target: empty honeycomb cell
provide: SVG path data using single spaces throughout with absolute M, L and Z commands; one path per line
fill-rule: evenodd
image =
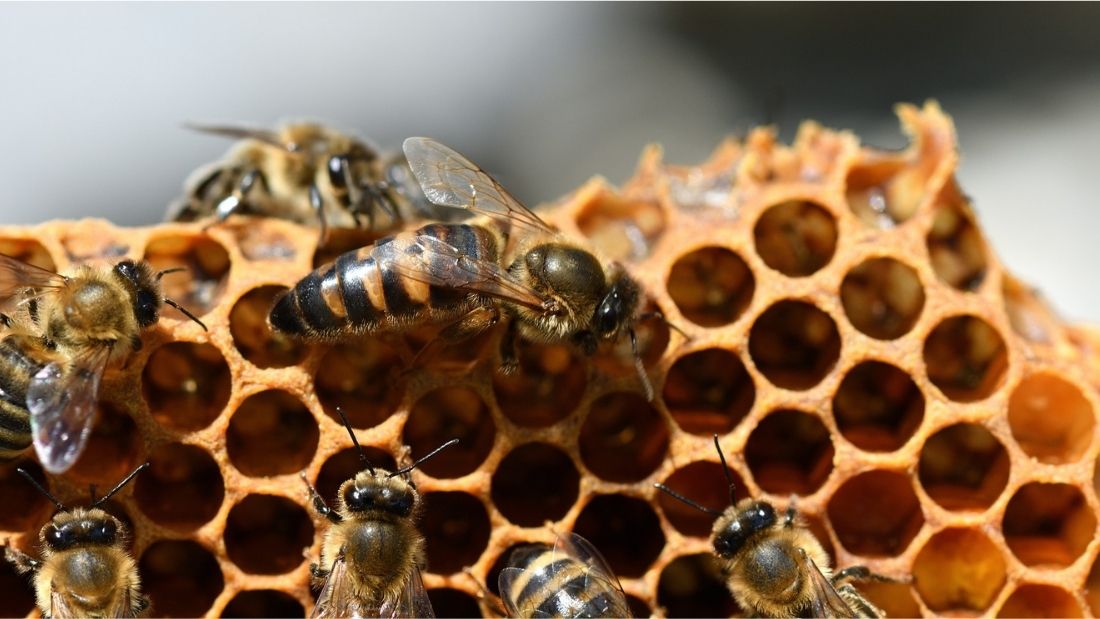
M 847 372 L 833 398 L 833 415 L 841 434 L 854 445 L 866 451 L 893 451 L 902 447 L 913 435 L 923 420 L 925 404 L 923 393 L 907 373 L 892 365 L 879 361 L 864 361 Z
M 22 460 L 14 465 L 0 466 L 0 497 L 5 497 L 0 502 L 0 531 L 9 531 L 18 532 L 27 531 L 45 521 L 54 510 L 53 504 L 24 478 L 16 472 L 17 467 L 24 469 L 42 486 L 49 490 L 49 484 L 42 469 L 38 463 L 31 460 Z
M 197 235 L 172 234 L 154 238 L 146 245 L 144 258 L 156 271 L 184 267 L 185 271 L 166 275 L 162 281 L 163 294 L 179 303 L 195 314 L 201 316 L 215 307 L 224 291 L 230 267 L 229 254 L 222 245 L 205 234 Z M 186 318 L 169 307 L 170 314 L 181 320 Z
M 505 518 L 519 526 L 537 526 L 548 520 L 556 521 L 564 516 L 576 501 L 579 491 L 580 475 L 569 456 L 557 447 L 544 443 L 529 443 L 515 448 L 496 466 L 491 483 L 491 497 L 493 503 Z
M 860 593 L 873 604 L 884 612 L 886 617 L 921 617 L 920 607 L 914 596 L 912 588 L 909 584 L 892 582 L 860 581 L 856 586 Z
M 57 267 L 48 250 L 40 242 L 30 239 L 20 239 L 0 238 L 0 253 L 15 258 L 19 260 L 50 271 L 56 271 Z
M 1091 442 L 1095 421 L 1095 416 L 1092 406 L 1077 386 L 1053 374 L 1039 373 L 1024 378 L 1016 387 L 1009 400 L 1007 415 L 1012 434 L 1024 452 L 1042 462 L 1060 464 L 1076 462 L 1083 456 Z
M 153 416 L 161 425 L 171 430 L 182 432 L 194 431 L 206 427 L 216 419 L 228 402 L 232 386 L 229 367 L 219 350 L 210 344 L 186 342 L 172 342 L 157 348 L 148 358 L 143 373 L 143 394 Z
M 832 470 L 834 449 L 828 430 L 816 416 L 802 411 L 783 409 L 768 414 L 753 431 L 745 445 L 744 456 L 753 477 L 762 490 L 777 495 L 793 494 L 810 495 L 823 485 Z
M 827 313 L 807 302 L 791 300 L 784 300 L 774 304 L 758 317 L 751 329 L 749 341 L 749 351 L 755 365 L 768 380 L 778 387 L 795 390 L 809 389 L 820 382 L 832 369 L 840 355 L 841 343 L 836 324 Z
M 226 450 L 233 465 L 245 475 L 257 477 L 295 473 L 306 467 L 312 459 L 319 441 L 319 431 L 316 421 L 302 402 L 286 391 L 272 390 L 250 395 L 234 412 L 226 432 Z
M 298 600 L 284 592 L 271 589 L 249 590 L 238 592 L 224 608 L 221 614 L 222 618 L 292 618 L 305 616 L 305 609 Z
M 585 465 L 592 473 L 605 480 L 620 482 L 631 482 L 640 481 L 653 472 L 665 459 L 669 441 L 669 429 L 659 412 L 641 394 L 620 392 L 604 395 L 592 403 L 579 435 L 578 441 L 581 458 Z
M 755 385 L 738 356 L 723 348 L 710 348 L 687 354 L 676 360 L 667 373 L 662 395 L 667 408 L 678 426 L 688 432 L 701 435 L 727 434 L 747 415 L 755 400 Z
M 931 498 L 945 509 L 954 510 L 984 510 L 993 504 L 1003 491 L 1009 479 L 1010 461 L 1006 449 L 987 429 L 977 424 L 961 423 L 943 428 L 926 440 L 920 454 L 918 467 L 920 483 Z
M 663 608 L 667 617 L 728 617 L 740 612 L 728 589 L 718 561 L 711 552 L 680 556 L 665 566 L 661 573 L 657 590 L 657 605 Z
M 923 525 L 924 519 L 919 501 L 914 491 L 909 476 L 899 472 L 883 470 L 873 470 L 848 479 L 830 498 L 827 509 L 830 521 L 841 545 L 851 553 L 867 557 L 886 556 L 897 556 L 905 550 Z
M 461 590 L 450 588 L 427 589 L 427 594 L 432 606 L 435 616 L 441 618 L 458 618 L 477 617 L 481 616 L 481 611 L 476 598 Z
M 750 304 L 755 288 L 755 279 L 751 270 L 739 255 L 723 247 L 705 247 L 681 256 L 672 266 L 666 284 L 668 294 L 685 318 L 703 327 L 718 327 L 734 322 Z
M 366 468 L 357 449 L 352 446 L 336 453 L 328 458 L 322 466 L 318 474 L 315 484 L 318 493 L 329 503 L 330 507 L 334 507 L 338 489 L 346 481 L 353 478 L 358 473 Z M 362 446 L 363 453 L 373 467 L 391 471 L 397 470 L 395 459 L 387 452 L 371 446 Z
M 99 234 L 89 234 L 88 230 L 83 230 L 78 234 L 66 234 L 60 240 L 69 261 L 76 263 L 99 260 L 116 261 L 127 255 L 130 246 L 114 237 L 105 225 Z
M 224 587 L 224 577 L 216 559 L 207 548 L 191 540 L 159 540 L 148 547 L 140 558 L 138 566 L 143 585 L 143 592 L 150 598 L 151 606 L 149 615 L 159 617 L 195 617 L 203 615 L 211 606 Z
M 922 547 L 913 561 L 912 574 L 916 591 L 930 610 L 937 613 L 970 611 L 979 612 L 986 610 L 1003 586 L 1006 579 L 1006 565 L 1000 550 L 979 529 L 949 528 L 937 533 Z
M 143 448 L 141 438 L 131 417 L 110 404 L 100 402 L 97 407 L 98 415 L 84 451 L 68 473 L 71 478 L 85 483 L 114 484 L 135 468 L 141 461 Z
M 916 212 L 925 193 L 921 184 L 913 182 L 915 174 L 908 174 L 896 164 L 856 165 L 849 171 L 846 184 L 846 198 L 850 209 L 862 221 L 868 225 L 882 229 L 892 228 L 910 219 Z
M 404 395 L 406 382 L 400 356 L 390 345 L 377 338 L 358 338 L 354 344 L 343 344 L 334 346 L 323 356 L 314 379 L 317 396 L 327 414 L 336 421 L 340 421 L 336 409 L 341 408 L 354 428 L 367 428 L 375 426 L 389 418 L 397 409 Z
M 151 519 L 159 524 L 175 530 L 185 531 L 197 528 L 210 520 L 217 513 L 224 496 L 224 484 L 218 467 L 211 455 L 201 447 L 176 443 L 156 447 L 149 455 L 150 467 L 134 480 L 134 495 L 142 512 Z
M 927 239 L 927 244 L 931 266 L 942 281 L 959 290 L 968 291 L 977 289 L 984 279 L 987 269 L 986 247 L 980 231 L 975 223 L 968 204 L 960 201 L 952 201 L 936 207 Z
M 963 315 L 944 319 L 932 330 L 925 342 L 923 355 L 929 379 L 945 396 L 954 401 L 969 402 L 980 400 L 992 395 L 1001 384 L 1007 370 L 1008 358 L 1005 343 L 1000 334 L 991 326 L 979 317 L 971 315 Z
M 592 543 L 605 558 L 618 577 L 641 577 L 659 555 L 665 543 L 659 520 L 651 505 L 642 499 L 620 495 L 598 495 L 591 499 L 578 516 L 574 525 L 574 531 Z
M 258 226 L 248 219 L 220 221 L 219 226 L 222 230 L 228 230 L 233 237 L 241 253 L 248 261 L 288 261 L 293 260 L 297 253 L 295 241 L 287 236 L 280 228 Z
M 27 577 L 19 574 L 15 570 L 13 565 L 7 561 L 0 561 L 0 610 L 0 614 L 7 617 L 14 617 L 25 616 L 35 608 L 35 601 L 33 589 Z
M 1100 615 L 1100 558 L 1094 560 L 1086 580 L 1084 594 L 1090 610 L 1094 616 Z
M 729 482 L 720 463 L 709 461 L 697 461 L 677 469 L 662 482 L 670 489 L 709 509 L 721 511 L 730 506 Z M 715 517 L 692 507 L 661 491 L 657 496 L 657 504 L 672 526 L 685 535 L 709 538 Z M 746 489 L 739 475 L 731 469 L 726 469 L 732 478 L 735 497 L 739 500 L 748 496 Z
M 1088 506 L 1079 488 L 1070 484 L 1033 482 L 1024 485 L 1015 493 L 1006 507 L 1002 524 L 1002 530 L 1007 544 L 1015 556 L 1026 565 L 1044 567 L 1057 567 L 1070 565 L 1083 553 L 1093 538 L 1097 522 L 1096 516 Z
M 1057 618 L 1082 617 L 1082 611 L 1076 600 L 1064 589 L 1054 586 L 1030 583 L 1021 585 L 1011 594 L 998 611 L 997 617 L 1012 618 L 1038 618 L 1042 617 Z
M 906 264 L 892 258 L 873 258 L 864 261 L 848 272 L 841 285 L 841 301 L 849 321 L 860 331 L 874 338 L 886 340 L 895 339 L 909 332 L 920 316 L 925 300 L 924 289 L 914 269 Z
M 301 363 L 309 349 L 304 344 L 272 331 L 267 322 L 267 317 L 276 296 L 288 289 L 284 286 L 269 285 L 253 289 L 241 297 L 234 306 L 229 315 L 230 331 L 235 345 L 243 357 L 259 368 L 284 367 Z
M 476 470 L 490 453 L 495 437 L 496 429 L 487 406 L 477 393 L 467 387 L 443 387 L 424 394 L 413 406 L 404 428 L 404 443 L 411 448 L 411 454 L 414 459 L 419 459 L 446 442 L 456 438 L 460 440 L 459 444 L 450 447 L 419 466 L 423 472 L 437 478 L 451 478 L 460 477 Z
M 423 495 L 423 511 L 418 530 L 428 539 L 426 549 L 428 570 L 435 573 L 444 574 L 454 573 L 475 563 L 487 546 L 490 533 L 489 518 L 484 506 L 478 499 L 464 492 L 430 492 Z
M 577 225 L 582 234 L 609 260 L 638 261 L 647 257 L 661 236 L 666 225 L 664 213 L 658 203 L 650 201 L 629 200 L 610 192 L 603 192 L 593 200 L 584 205 L 577 217 Z
M 233 506 L 229 513 L 224 532 L 224 540 L 227 556 L 243 571 L 253 574 L 281 574 L 291 571 L 305 560 L 305 552 L 314 542 L 314 526 L 309 516 L 301 505 L 283 497 L 259 494 L 250 494 Z
M 493 376 L 493 386 L 497 402 L 505 416 L 518 425 L 528 427 L 543 427 L 551 425 L 564 418 L 577 408 L 587 384 L 586 364 L 580 359 L 574 347 L 561 344 L 536 344 L 521 339 L 518 348 L 520 366 L 518 371 L 510 374 L 495 372 Z
M 835 219 L 825 208 L 812 202 L 795 200 L 782 203 L 768 208 L 758 220 L 754 228 L 754 237 L 756 252 L 769 267 L 789 277 L 803 277 L 813 274 L 829 263 L 836 250 L 838 233 Z

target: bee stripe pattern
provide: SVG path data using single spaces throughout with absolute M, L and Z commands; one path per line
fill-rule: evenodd
M 590 578 L 589 572 L 591 568 L 571 557 L 558 555 L 548 550 L 533 558 L 524 569 L 524 576 L 513 583 L 513 598 L 525 616 L 543 616 L 547 617 L 562 616 L 590 617 L 611 616 L 628 612 L 616 606 L 620 592 L 608 590 L 603 580 Z

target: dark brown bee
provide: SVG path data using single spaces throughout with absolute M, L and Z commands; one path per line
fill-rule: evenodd
M 343 412 L 338 409 L 365 466 L 355 477 L 344 482 L 338 490 L 336 509 L 329 508 L 303 473 L 302 477 L 315 509 L 331 523 L 322 543 L 320 563 L 311 566 L 314 584 L 322 587 L 311 617 L 434 617 L 433 611 L 419 574 L 424 564 L 424 539 L 415 526 L 422 502 L 409 472 L 444 449 L 457 443 L 459 439 L 453 439 L 410 465 L 393 472 L 377 469 L 367 460 Z
M 775 617 L 885 617 L 884 612 L 871 604 L 849 581 L 868 580 L 891 582 L 895 580 L 873 573 L 865 566 L 852 566 L 832 573 L 829 567 L 829 558 L 821 543 L 799 519 L 793 497 L 781 521 L 770 503 L 749 498 L 735 503 L 732 480 L 716 434 L 714 442 L 729 483 L 731 507 L 721 512 L 702 506 L 658 483 L 656 487 L 688 505 L 717 517 L 712 530 L 712 545 L 727 577 L 727 584 L 737 603 L 751 615 Z
M 161 293 L 160 277 L 177 269 L 155 273 L 147 263 L 124 260 L 109 268 L 83 266 L 67 277 L 0 254 L 0 311 L 0 324 L 7 331 L 0 343 L 0 459 L 13 459 L 33 443 L 43 468 L 52 473 L 62 473 L 72 466 L 84 449 L 93 423 L 100 379 L 109 362 L 118 361 L 142 346 L 141 333 L 157 322 L 161 306 L 168 303 L 205 328 L 197 318 Z
M 135 617 L 148 607 L 148 600 L 141 592 L 140 578 L 135 562 L 126 550 L 128 534 L 122 522 L 99 508 L 149 464 L 145 463 L 138 467 L 103 497 L 92 502 L 89 508 L 66 508 L 22 469 L 16 470 L 54 503 L 59 511 L 39 532 L 43 558 L 37 560 L 9 546 L 5 546 L 5 557 L 21 574 L 32 573 L 37 604 L 44 617 L 57 619 L 81 617 Z
M 374 244 L 344 254 L 310 274 L 277 300 L 268 318 L 273 328 L 282 333 L 310 340 L 332 341 L 363 333 L 404 330 L 426 324 L 444 325 L 437 340 L 448 344 L 476 336 L 503 319 L 508 326 L 501 344 L 501 369 L 509 372 L 517 367 L 516 336 L 543 342 L 572 341 L 588 354 L 594 353 L 599 342 L 628 334 L 635 351 L 635 365 L 648 394 L 653 393 L 637 352 L 634 325 L 639 320 L 640 286 L 619 263 L 607 263 L 575 241 L 557 233 L 480 168 L 455 151 L 428 138 L 410 138 L 403 143 L 407 159 L 427 198 L 440 206 L 467 210 L 486 217 L 475 223 L 436 223 L 381 239 Z

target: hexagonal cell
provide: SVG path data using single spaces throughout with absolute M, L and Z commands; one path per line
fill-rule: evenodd
M 339 487 L 346 481 L 353 478 L 356 474 L 364 469 L 364 465 L 360 457 L 359 451 L 353 447 L 349 447 L 338 452 L 327 459 L 320 469 L 315 484 L 318 493 L 328 502 L 330 506 L 334 505 Z M 393 456 L 381 449 L 369 446 L 362 446 L 363 452 L 372 466 L 386 470 L 393 471 L 397 470 L 396 462 Z
M 236 221 L 229 220 L 219 223 L 220 229 L 229 231 L 233 235 L 236 245 L 246 259 L 253 261 L 275 260 L 280 261 L 292 261 L 297 253 L 294 242 L 277 228 L 270 226 L 257 226 L 254 221 L 240 220 Z
M 753 431 L 745 445 L 744 456 L 754 478 L 763 491 L 778 495 L 798 494 L 809 495 L 822 486 L 832 471 L 834 450 L 828 430 L 817 416 L 798 410 L 782 409 L 773 412 L 763 419 Z
M 70 262 L 79 263 L 96 260 L 117 260 L 125 256 L 129 250 L 129 246 L 116 238 L 114 233 L 105 221 L 101 226 L 86 221 L 84 226 L 76 233 L 72 232 L 63 234 L 60 240 Z
M 669 429 L 659 412 L 641 395 L 634 393 L 611 393 L 603 396 L 592 403 L 586 418 L 581 428 L 578 440 L 581 458 L 587 468 L 594 474 L 607 481 L 624 482 L 640 481 L 653 472 L 665 459 L 669 441 Z
M 751 329 L 749 341 L 749 351 L 755 366 L 775 385 L 784 389 L 801 390 L 808 389 L 819 383 L 832 369 L 840 355 L 841 343 L 837 328 L 833 320 L 828 314 L 806 301 L 783 300 L 774 304 L 758 317 Z
M 431 603 L 436 617 L 443 618 L 454 618 L 481 617 L 481 612 L 477 599 L 460 590 L 448 588 L 427 589 L 427 594 Z
M 153 543 L 142 555 L 138 565 L 144 593 L 148 595 L 157 617 L 201 617 L 211 606 L 223 589 L 224 578 L 217 561 L 209 550 L 194 541 L 186 540 L 162 540 Z
M 983 399 L 993 394 L 1001 384 L 1007 370 L 1008 356 L 1004 341 L 998 332 L 981 318 L 971 315 L 962 315 L 944 319 L 931 331 L 925 342 L 923 356 L 929 380 L 949 399 L 962 402 L 970 402 Z
M 858 330 L 874 338 L 888 340 L 897 338 L 910 331 L 920 316 L 925 300 L 925 292 L 916 272 L 912 267 L 892 258 L 872 258 L 864 261 L 848 272 L 841 285 L 841 300 L 847 317 Z
M 927 440 L 922 448 L 919 461 L 919 480 L 930 497 L 945 509 L 954 510 L 984 510 L 994 503 L 1006 486 L 1009 476 L 1010 460 L 1004 447 L 987 429 L 977 424 L 959 423 L 939 430 Z
M 469 373 L 484 355 L 494 337 L 496 330 L 488 329 L 473 337 L 457 342 L 449 343 L 439 338 L 446 324 L 427 324 L 416 326 L 410 326 L 401 334 L 408 350 L 413 351 L 412 363 L 406 365 L 409 371 L 418 370 L 464 374 Z
M 316 421 L 302 402 L 288 392 L 277 390 L 270 390 L 251 395 L 233 412 L 225 437 L 227 453 L 234 466 L 245 475 L 256 477 L 281 475 L 295 473 L 303 469 L 311 462 L 319 441 L 319 429 Z
M 428 541 L 426 551 L 429 571 L 444 574 L 459 572 L 462 568 L 473 565 L 487 547 L 490 533 L 489 519 L 482 501 L 464 492 L 430 492 L 422 495 L 423 509 L 419 529 Z
M 580 476 L 570 457 L 557 447 L 544 443 L 528 443 L 515 448 L 496 466 L 491 483 L 491 501 L 506 519 L 517 525 L 531 527 L 538 526 L 547 520 L 555 521 L 563 517 L 578 499 Z
M 0 496 L 5 497 L 0 503 L 0 531 L 28 531 L 44 522 L 54 511 L 54 504 L 16 472 L 17 467 L 24 469 L 40 484 L 48 490 L 50 485 L 40 465 L 33 460 L 25 459 L 20 461 L 15 465 L 0 466 Z
M 149 357 L 144 368 L 142 384 L 143 394 L 154 418 L 163 426 L 174 431 L 187 432 L 199 430 L 207 426 L 217 418 L 228 402 L 232 386 L 229 367 L 219 350 L 208 343 L 173 342 L 157 348 Z
M 916 600 L 911 586 L 907 584 L 869 581 L 860 581 L 857 586 L 858 590 L 869 601 L 884 612 L 886 617 L 921 617 L 920 607 Z
M 754 228 L 754 240 L 757 253 L 769 267 L 789 277 L 803 277 L 813 274 L 829 263 L 835 252 L 838 232 L 835 219 L 829 211 L 820 205 L 811 202 L 794 200 L 769 207 L 758 220 Z
M 4 254 L 19 260 L 50 271 L 56 271 L 57 267 L 48 250 L 40 242 L 30 239 L 18 239 L 0 238 L 0 254 Z
M 243 357 L 254 365 L 261 368 L 280 367 L 295 365 L 302 361 L 308 351 L 308 347 L 301 342 L 272 331 L 267 322 L 267 316 L 274 303 L 275 297 L 288 289 L 284 286 L 268 285 L 254 288 L 239 298 L 229 314 L 230 330 L 235 345 Z
M 915 589 L 930 610 L 938 613 L 957 612 L 981 612 L 987 609 L 1003 586 L 1006 579 L 1005 561 L 999 549 L 978 529 L 950 528 L 941 531 L 935 535 L 923 546 L 914 559 L 912 571 Z
M 301 603 L 292 596 L 282 591 L 267 589 L 242 591 L 236 594 L 223 609 L 221 617 L 230 618 L 292 618 L 305 616 L 305 610 Z
M 662 395 L 666 405 L 675 422 L 686 431 L 698 435 L 727 434 L 748 414 L 755 400 L 755 386 L 739 357 L 730 351 L 719 348 L 710 348 L 689 353 L 676 360 L 667 373 Z
M 206 523 L 218 512 L 224 496 L 224 484 L 216 462 L 207 451 L 197 446 L 177 443 L 157 446 L 151 450 L 149 459 L 151 466 L 135 479 L 134 486 L 134 495 L 141 511 L 158 524 L 179 531 L 189 531 Z
M 663 483 L 672 490 L 710 509 L 722 511 L 730 506 L 729 482 L 719 462 L 705 461 L 696 461 L 679 468 L 666 478 Z M 714 516 L 703 512 L 688 505 L 664 492 L 658 492 L 656 496 L 658 505 L 672 526 L 685 535 L 701 537 L 709 537 L 714 521 Z M 748 497 L 746 488 L 737 472 L 726 468 L 733 481 L 736 500 Z
M 719 564 L 714 555 L 709 552 L 682 556 L 669 563 L 661 572 L 657 592 L 657 605 L 664 609 L 667 617 L 727 617 L 740 614 L 740 610 L 729 592 Z
M 577 408 L 587 385 L 587 368 L 574 347 L 562 344 L 537 344 L 521 339 L 518 346 L 520 367 L 518 372 L 507 375 L 496 371 L 493 375 L 493 386 L 497 402 L 505 416 L 518 425 L 529 427 L 545 427 L 562 420 Z
M 403 370 L 404 364 L 396 351 L 388 344 L 376 338 L 364 338 L 353 343 L 334 346 L 323 357 L 318 367 L 324 369 L 315 374 L 314 381 L 317 396 L 327 414 L 333 419 L 340 423 L 336 408 L 341 408 L 354 428 L 368 428 L 382 423 L 395 412 L 403 399 L 407 382 Z
M 924 174 L 913 174 L 897 163 L 884 163 L 876 165 L 856 165 L 849 172 L 846 187 L 846 196 L 849 207 L 858 218 L 868 225 L 882 229 L 889 229 L 910 219 L 915 213 L 925 194 L 922 183 Z
M 1096 515 L 1089 508 L 1079 488 L 1070 484 L 1033 482 L 1023 485 L 1013 496 L 1005 510 L 1002 529 L 1007 544 L 1015 556 L 1025 565 L 1043 567 L 1059 567 L 1071 565 L 1086 549 L 1093 537 L 1097 523 Z
M 582 234 L 590 240 L 594 247 L 610 260 L 635 261 L 646 258 L 663 233 L 666 224 L 664 213 L 658 203 L 649 201 L 629 200 L 610 192 L 604 192 L 594 200 L 585 205 L 577 217 L 576 223 Z
M 1084 455 L 1091 442 L 1096 417 L 1091 405 L 1077 386 L 1053 374 L 1040 373 L 1026 377 L 1017 385 L 1010 398 L 1008 408 L 1008 419 L 1013 436 L 1024 452 L 1041 462 L 1059 464 L 1076 462 Z
M 1042 617 L 1057 618 L 1083 617 L 1082 610 L 1075 599 L 1064 589 L 1050 585 L 1034 584 L 1021 584 L 1009 597 L 998 612 L 997 616 L 1007 618 L 1038 618 Z
M 902 553 L 919 531 L 924 521 L 919 501 L 913 489 L 908 475 L 894 471 L 872 470 L 848 479 L 830 498 L 827 509 L 830 521 L 840 543 L 851 553 L 867 557 L 896 556 Z
M 755 280 L 752 272 L 742 258 L 732 251 L 723 247 L 704 247 L 682 256 L 672 266 L 666 284 L 668 294 L 685 318 L 703 327 L 718 327 L 734 322 L 750 304 L 755 288 Z
M 426 393 L 413 405 L 403 431 L 404 443 L 410 447 L 412 458 L 418 459 L 451 439 L 458 438 L 460 443 L 443 451 L 418 467 L 423 472 L 436 478 L 456 478 L 475 471 L 488 455 L 494 443 L 496 429 L 488 408 L 477 393 L 465 387 L 442 387 Z
M 314 529 L 311 519 L 302 506 L 284 497 L 251 493 L 235 505 L 229 512 L 224 532 L 224 541 L 227 555 L 243 571 L 252 574 L 281 574 L 291 571 L 305 560 L 305 552 L 314 542 Z
M 984 279 L 987 268 L 986 246 L 980 231 L 974 220 L 970 207 L 961 197 L 948 203 L 937 205 L 927 239 L 927 243 L 930 259 L 933 269 L 942 281 L 959 290 L 968 291 L 977 289 Z
M 179 303 L 196 315 L 201 316 L 215 307 L 223 293 L 231 264 L 228 253 L 220 243 L 205 235 L 190 235 L 172 234 L 150 240 L 145 249 L 144 259 L 156 270 L 163 270 L 185 267 L 186 271 L 166 275 L 162 281 L 163 294 Z M 173 308 L 167 308 L 165 313 L 181 320 L 187 319 Z
M 128 415 L 109 403 L 98 402 L 98 418 L 93 427 L 84 451 L 67 474 L 74 480 L 91 484 L 112 485 L 129 473 L 141 462 L 143 448 L 141 439 L 133 419 Z
M 35 596 L 30 580 L 16 572 L 13 565 L 7 561 L 1 561 L 0 566 L 0 598 L 3 602 L 0 611 L 4 616 L 19 617 L 29 614 L 35 607 Z
M 649 503 L 641 499 L 619 495 L 597 495 L 590 500 L 575 520 L 574 531 L 592 543 L 603 555 L 616 575 L 621 578 L 641 577 L 659 555 L 665 543 L 659 520 Z
M 866 361 L 854 367 L 845 375 L 833 399 L 833 415 L 841 434 L 854 445 L 866 451 L 893 451 L 902 447 L 912 436 L 923 420 L 925 404 L 923 393 L 908 374 L 893 365 L 878 361 Z
M 1038 344 L 1051 344 L 1054 334 L 1059 329 L 1058 318 L 1044 301 L 1039 291 L 1031 288 L 1022 282 L 1007 274 L 1002 274 L 1002 293 L 1006 314 L 1010 325 L 1014 332 L 1026 341 Z

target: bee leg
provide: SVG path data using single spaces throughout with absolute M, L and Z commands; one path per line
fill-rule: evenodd
M 900 581 L 890 577 L 875 573 L 865 566 L 850 566 L 835 572 L 830 579 L 830 582 L 836 587 L 848 580 L 865 580 L 870 581 L 892 583 Z
M 223 199 L 216 205 L 215 210 L 217 221 L 223 221 L 236 211 L 244 204 L 248 194 L 258 180 L 263 178 L 258 170 L 252 169 L 243 175 L 237 187 L 230 195 Z
M 879 609 L 870 603 L 863 595 L 850 584 L 846 584 L 836 589 L 837 593 L 848 605 L 855 614 L 856 617 L 867 618 L 877 618 L 884 617 L 884 613 Z
M 310 566 L 310 571 L 312 582 L 316 585 L 323 585 L 327 579 L 330 572 L 321 568 L 319 564 L 313 562 Z
M 6 314 L 0 312 L 0 324 L 7 328 L 10 328 L 12 324 L 12 319 Z
M 792 495 L 789 500 L 787 508 L 785 512 L 783 523 L 784 528 L 793 528 L 797 517 L 796 496 Z
M 319 190 L 315 183 L 309 186 L 309 198 L 311 206 L 317 213 L 320 226 L 320 236 L 318 244 L 322 246 L 327 242 L 328 236 L 328 227 L 327 220 L 323 206 L 324 204 Z
M 494 616 L 501 617 L 507 617 L 507 611 L 503 608 L 499 597 L 493 595 L 474 574 L 469 567 L 464 567 L 463 571 L 474 583 L 478 590 L 478 601 L 486 607 Z
M 309 497 L 312 503 L 314 508 L 318 513 L 332 522 L 337 524 L 343 521 L 338 513 L 330 508 L 316 490 L 314 486 L 310 483 L 303 472 L 300 476 L 307 487 Z
M 482 333 L 493 326 L 499 321 L 500 315 L 499 309 L 494 306 L 479 306 L 445 327 L 438 333 L 437 337 L 422 348 L 413 359 L 409 369 L 418 367 L 429 351 L 433 353 L 438 349 L 438 344 L 446 345 L 458 343 L 476 336 Z
M 9 545 L 4 545 L 4 552 L 5 559 L 12 564 L 17 572 L 21 574 L 37 571 L 41 566 L 41 562 L 22 552 Z
M 148 609 L 150 605 L 150 600 L 148 596 L 144 595 L 139 595 L 135 600 L 133 607 L 136 614 L 139 614 Z
M 517 347 L 518 339 L 518 331 L 515 320 L 509 322 L 500 342 L 500 352 L 501 362 L 499 371 L 506 375 L 515 373 L 519 368 L 518 351 Z

